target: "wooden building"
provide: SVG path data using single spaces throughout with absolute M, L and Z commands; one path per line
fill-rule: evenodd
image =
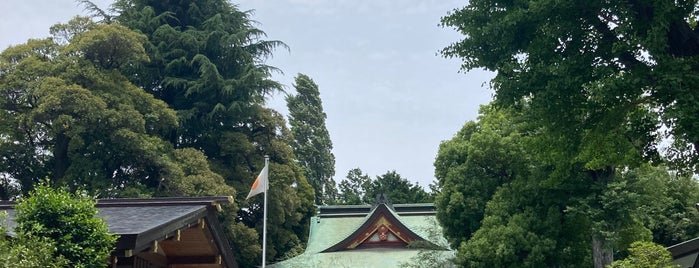
M 276 268 L 287 267 L 399 267 L 404 263 L 409 262 L 417 257 L 419 253 L 426 250 L 435 251 L 449 258 L 454 256 L 454 252 L 448 249 L 447 243 L 442 234 L 441 229 L 435 217 L 435 207 L 432 203 L 410 204 L 391 204 L 384 198 L 378 198 L 376 205 L 352 205 L 324 206 L 320 207 L 318 215 L 312 218 L 307 248 L 303 254 L 268 266 Z
M 237 267 L 232 251 L 217 218 L 217 213 L 221 208 L 221 204 L 227 204 L 231 202 L 232 197 L 197 197 L 187 198 L 174 198 L 128 199 L 99 199 L 96 206 L 99 210 L 98 216 L 104 218 L 111 233 L 119 235 L 116 246 L 110 259 L 111 267 L 118 268 L 212 268 Z M 13 219 L 14 212 L 13 207 L 15 203 L 3 202 L 0 206 L 0 210 L 8 211 L 8 228 L 11 235 L 15 225 Z

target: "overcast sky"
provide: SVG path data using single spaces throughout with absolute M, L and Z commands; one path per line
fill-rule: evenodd
M 476 119 L 479 106 L 490 101 L 492 93 L 486 86 L 493 74 L 477 70 L 459 74 L 460 60 L 446 59 L 437 54 L 440 49 L 462 37 L 452 29 L 438 27 L 439 19 L 449 11 L 465 5 L 467 1 L 433 0 L 234 0 L 241 10 L 256 10 L 251 18 L 260 23 L 258 27 L 267 33 L 269 39 L 280 40 L 290 46 L 290 52 L 280 48 L 267 63 L 280 69 L 285 73 L 275 75 L 275 79 L 287 85 L 287 92 L 293 92 L 292 80 L 297 73 L 307 74 L 318 84 L 327 118 L 326 124 L 334 146 L 333 152 L 336 158 L 336 181 L 344 178 L 350 169 L 358 167 L 373 177 L 394 169 L 404 177 L 425 187 L 434 180 L 434 161 L 440 142 L 451 138 L 466 121 Z M 72 0 L 0 0 L 0 49 L 24 42 L 28 39 L 46 37 L 51 24 L 63 22 L 84 11 Z M 269 98 L 268 106 L 287 114 L 283 94 Z M 101 7 L 107 7 L 112 0 L 94 0 Z

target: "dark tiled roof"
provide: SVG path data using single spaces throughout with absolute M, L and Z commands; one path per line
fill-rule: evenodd
M 699 238 L 695 238 L 690 240 L 679 243 L 680 244 L 673 245 L 667 248 L 668 252 L 669 250 L 674 259 L 675 258 L 683 257 L 683 256 L 691 254 L 696 252 L 699 251 Z
M 105 207 L 99 208 L 99 212 L 98 216 L 104 218 L 109 228 L 110 232 L 121 235 L 132 234 L 140 234 L 170 224 L 191 214 L 196 214 L 201 215 L 206 213 L 206 206 L 202 205 L 184 205 L 182 206 L 158 206 L 136 207 Z
M 96 206 L 99 210 L 98 216 L 104 218 L 109 228 L 110 232 L 121 235 L 140 234 L 152 229 L 164 226 L 169 224 L 184 225 L 192 222 L 182 223 L 192 216 L 199 216 L 194 221 L 206 215 L 207 207 L 211 205 L 224 204 L 230 203 L 229 197 L 174 197 L 172 198 L 154 198 L 146 199 L 138 198 L 108 199 L 102 199 L 98 200 Z M 14 222 L 14 202 L 4 201 L 0 201 L 0 210 L 5 210 L 8 214 L 8 220 L 7 224 L 10 232 L 17 225 Z
M 114 233 L 120 236 L 117 242 L 115 253 L 119 256 L 128 251 L 138 252 L 151 246 L 152 241 L 156 241 L 171 237 L 179 230 L 197 224 L 199 220 L 203 219 L 207 221 L 213 235 L 214 241 L 220 249 L 226 263 L 236 265 L 228 243 L 224 236 L 215 214 L 220 204 L 229 204 L 232 197 L 223 197 L 197 197 L 185 198 L 181 197 L 169 198 L 135 199 L 104 199 L 98 200 L 96 206 L 99 210 L 98 217 L 104 218 L 110 232 Z M 14 202 L 0 201 L 0 211 L 5 211 L 9 214 L 6 224 L 11 236 L 16 225 L 14 221 Z

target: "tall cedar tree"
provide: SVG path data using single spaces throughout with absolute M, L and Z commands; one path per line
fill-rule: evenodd
M 337 190 L 335 181 L 333 177 L 335 173 L 335 158 L 332 152 L 332 142 L 325 124 L 326 116 L 323 109 L 318 87 L 311 78 L 303 74 L 297 74 L 294 86 L 298 94 L 294 95 L 288 95 L 286 99 L 289 112 L 289 121 L 294 139 L 293 148 L 300 164 L 304 169 L 306 177 L 315 190 L 315 201 L 317 205 L 333 203 L 337 197 Z
M 269 77 L 275 68 L 265 65 L 264 61 L 276 47 L 285 47 L 282 42 L 264 40 L 265 33 L 255 27 L 249 12 L 243 12 L 226 0 L 182 0 L 170 1 L 148 0 L 119 0 L 112 6 L 117 14 L 115 21 L 145 35 L 147 39 L 145 50 L 151 61 L 124 66 L 120 69 L 135 83 L 157 98 L 167 103 L 177 114 L 179 126 L 167 134 L 167 138 L 175 148 L 193 147 L 203 152 L 212 170 L 223 177 L 226 183 L 237 189 L 236 200 L 247 209 L 227 216 L 225 224 L 237 257 L 241 266 L 259 265 L 260 245 L 249 241 L 260 240 L 262 224 L 261 198 L 243 200 L 256 175 L 262 168 L 264 155 L 270 155 L 270 179 L 267 260 L 277 260 L 301 252 L 307 239 L 310 216 L 314 213 L 312 188 L 308 184 L 301 169 L 297 164 L 290 145 L 293 141 L 282 116 L 277 112 L 263 107 L 265 95 L 281 89 L 281 85 Z
M 675 142 L 671 155 L 678 166 L 693 170 L 698 160 L 699 130 L 696 126 L 698 110 L 699 78 L 695 70 L 699 69 L 699 29 L 696 24 L 697 1 L 635 1 L 625 0 L 603 1 L 524 1 L 476 0 L 454 11 L 442 19 L 443 25 L 455 27 L 466 37 L 444 49 L 443 55 L 463 58 L 463 69 L 484 68 L 498 73 L 492 82 L 496 103 L 501 106 L 525 108 L 530 120 L 541 125 L 539 135 L 545 140 L 541 149 L 558 158 L 546 183 L 551 187 L 573 187 L 587 185 L 590 191 L 578 192 L 570 198 L 577 201 L 576 208 L 592 222 L 591 229 L 594 267 L 602 267 L 610 263 L 616 246 L 610 234 L 617 233 L 620 219 L 605 217 L 612 214 L 599 199 L 619 177 L 619 170 L 635 167 L 647 160 L 657 161 L 658 133 L 664 123 Z

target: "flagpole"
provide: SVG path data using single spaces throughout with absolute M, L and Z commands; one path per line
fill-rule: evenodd
M 266 229 L 267 223 L 267 194 L 269 187 L 269 168 L 268 166 L 269 156 L 267 155 L 264 156 L 265 160 L 265 168 L 267 168 L 267 180 L 264 186 L 265 187 L 264 192 L 264 196 L 263 219 L 263 230 L 262 253 L 262 268 L 265 268 L 266 264 L 266 241 L 267 227 Z

